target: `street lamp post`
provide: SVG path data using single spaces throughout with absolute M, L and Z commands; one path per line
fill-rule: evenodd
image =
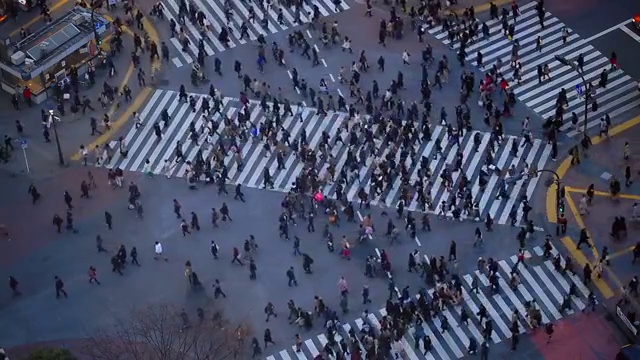
M 587 130 L 588 110 L 588 102 L 587 83 L 582 73 L 574 61 L 571 61 L 560 55 L 555 55 L 555 59 L 563 65 L 572 68 L 581 78 L 584 96 L 584 118 L 583 131 L 586 135 Z
M 60 167 L 65 165 L 64 158 L 57 130 L 56 120 L 53 113 L 53 110 L 49 110 L 49 115 L 51 118 L 57 149 Z
M 90 5 L 91 9 L 90 17 L 92 26 L 93 28 L 94 36 L 96 47 L 100 46 L 101 44 L 101 38 L 97 30 L 96 26 L 95 17 L 95 13 L 96 7 L 100 6 L 98 1 L 91 1 Z

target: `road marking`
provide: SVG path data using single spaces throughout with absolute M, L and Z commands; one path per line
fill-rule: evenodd
M 571 212 L 574 216 L 575 220 L 577 224 L 581 229 L 585 229 L 592 245 L 595 244 L 594 240 L 583 221 L 581 216 L 575 203 L 571 197 L 569 192 L 565 197 L 566 204 L 568 205 Z M 599 260 L 600 256 L 596 247 L 597 246 L 592 246 L 591 249 L 592 254 L 595 261 Z M 565 190 L 566 192 L 566 187 Z
M 570 237 L 566 236 L 560 240 L 570 253 L 573 258 L 577 261 L 580 267 L 584 267 L 585 264 L 593 265 L 591 263 L 581 251 L 576 248 L 576 244 Z M 593 284 L 600 290 L 602 294 L 605 299 L 609 299 L 615 295 L 615 293 L 609 286 L 603 278 L 598 279 L 596 275 L 592 280 Z M 609 271 L 609 276 L 617 278 L 613 272 L 614 271 Z M 575 273 L 580 273 L 579 267 Z
M 324 67 L 328 67 L 326 61 L 325 62 L 324 58 L 322 58 L 321 61 L 323 63 Z
M 131 117 L 132 113 L 137 111 L 144 104 L 151 94 L 151 89 L 145 86 L 120 116 L 112 123 L 110 131 L 106 131 L 89 144 L 85 145 L 86 149 L 91 150 L 106 143 L 110 140 L 111 135 L 115 134 L 128 120 Z M 149 38 L 157 44 L 161 42 L 157 31 L 148 19 L 144 18 L 142 19 L 145 30 L 149 36 Z M 129 81 L 133 74 L 134 70 L 133 64 L 130 64 L 119 88 L 122 89 Z M 80 151 L 71 156 L 72 161 L 79 161 L 81 157 Z M 157 59 L 151 64 L 152 70 L 155 63 L 158 72 L 162 63 Z M 117 110 L 115 103 L 107 113 L 112 114 Z M 107 15 L 103 15 L 107 20 L 112 21 L 114 20 Z M 131 30 L 125 27 L 126 33 L 134 34 Z M 64 0 L 60 2 L 65 2 L 68 0 Z
M 609 137 L 604 137 L 599 135 L 592 138 L 592 145 L 596 145 L 611 137 L 615 136 L 627 130 L 640 123 L 640 116 L 631 119 L 612 128 L 609 132 Z M 546 201 L 547 218 L 549 223 L 557 223 L 556 202 L 555 198 L 556 190 L 556 186 L 555 182 L 548 189 Z M 568 156 L 561 162 L 556 171 L 560 179 L 564 177 L 571 166 L 571 156 Z
M 312 38 L 312 35 L 309 30 L 306 30 L 306 32 L 309 38 Z
M 147 17 L 142 18 L 143 26 L 145 30 L 149 36 L 150 40 L 154 42 L 158 46 L 161 42 L 159 34 L 151 22 Z M 158 59 L 154 59 L 151 63 L 151 72 L 154 74 L 161 70 L 162 62 L 160 58 Z
M 596 34 L 588 38 L 584 39 L 585 42 L 589 42 L 605 35 L 616 30 L 620 29 L 624 31 L 625 30 L 621 28 L 627 27 L 625 25 L 629 23 L 628 19 L 619 24 L 615 25 Z
M 140 92 L 137 97 L 133 100 L 130 106 L 122 113 L 118 119 L 113 122 L 111 126 L 111 130 L 104 133 L 97 138 L 93 142 L 84 146 L 89 150 L 108 142 L 112 134 L 116 133 L 127 121 L 131 116 L 133 112 L 138 110 L 145 102 L 151 93 L 151 89 L 145 86 Z M 80 153 L 78 152 L 71 157 L 72 160 L 76 161 L 80 160 Z
M 607 258 L 608 260 L 612 260 L 616 258 L 620 257 L 632 252 L 635 247 L 636 246 L 632 246 L 625 248 L 614 253 L 608 255 Z
M 333 75 L 331 74 L 329 74 L 330 78 L 332 82 L 335 82 L 335 79 Z
M 618 198 L 634 200 L 640 200 L 640 195 L 628 194 L 618 194 L 617 197 Z M 565 189 L 567 192 L 576 193 L 586 193 L 587 189 L 583 188 L 577 188 L 566 186 Z M 611 194 L 607 192 L 594 190 L 594 195 L 604 197 L 611 197 Z
M 639 36 L 632 30 L 625 26 L 621 27 L 622 32 L 623 31 L 636 41 L 640 43 L 640 36 Z
M 609 132 L 609 137 L 605 137 L 599 135 L 592 138 L 592 143 L 594 146 L 606 140 L 627 130 L 640 123 L 640 115 L 612 128 Z M 546 201 L 547 219 L 550 223 L 557 223 L 556 194 L 556 182 L 548 188 Z M 588 261 L 582 252 L 576 249 L 576 243 L 569 237 L 562 237 L 562 243 L 572 255 L 583 267 Z M 556 171 L 561 181 L 571 166 L 571 156 L 567 156 L 561 163 Z M 605 297 L 615 296 L 613 290 L 601 279 L 594 279 L 594 283 L 600 290 Z M 577 225 L 582 228 L 585 228 L 584 223 L 571 198 L 567 196 L 567 203 L 574 215 Z M 618 278 L 614 271 L 610 268 L 605 266 L 608 271 L 609 278 L 618 286 L 622 286 L 622 282 Z M 577 189 L 577 191 L 584 192 L 585 189 Z M 595 261 L 600 260 L 596 256 Z M 570 194 L 572 189 L 568 188 Z M 593 252 L 597 254 L 597 249 Z

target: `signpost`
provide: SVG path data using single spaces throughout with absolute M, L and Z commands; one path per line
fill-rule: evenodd
M 579 96 L 581 99 L 583 96 L 583 90 L 581 84 L 577 84 L 575 87 L 576 92 Z
M 26 150 L 28 147 L 28 143 L 26 139 L 20 139 L 19 142 L 22 149 L 23 154 L 27 173 L 30 173 L 30 171 Z

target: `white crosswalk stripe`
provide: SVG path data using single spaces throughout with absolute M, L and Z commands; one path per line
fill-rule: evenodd
M 519 266 L 518 270 L 521 275 L 521 284 L 515 289 L 508 285 L 512 268 L 517 261 L 516 256 L 500 261 L 499 277 L 500 291 L 496 295 L 490 292 L 486 276 L 477 271 L 461 276 L 463 287 L 463 302 L 457 305 L 446 304 L 440 315 L 423 323 L 425 334 L 429 336 L 432 342 L 432 350 L 426 353 L 422 342 L 417 346 L 413 328 L 402 338 L 398 347 L 393 347 L 392 353 L 401 349 L 398 358 L 407 360 L 430 359 L 458 359 L 466 356 L 470 338 L 475 338 L 480 344 L 483 340 L 482 333 L 483 325 L 476 314 L 481 304 L 487 308 L 489 316 L 493 323 L 492 343 L 509 342 L 512 335 L 510 326 L 513 312 L 517 311 L 521 316 L 519 321 L 521 335 L 532 328 L 526 315 L 525 303 L 533 299 L 541 313 L 544 323 L 557 320 L 581 311 L 587 307 L 590 292 L 578 277 L 569 273 L 560 273 L 555 271 L 551 259 L 544 259 L 542 247 L 534 247 L 533 255 L 539 257 L 535 265 Z M 265 360 L 313 359 L 328 341 L 325 333 L 306 340 L 298 353 L 293 347 L 268 356 Z M 379 328 L 379 321 L 388 314 L 384 308 L 368 315 L 367 319 L 358 318 L 341 325 L 340 334 L 336 336 L 336 341 L 342 338 L 349 342 L 348 330 L 354 329 L 359 336 L 359 331 L 367 324 L 374 329 Z M 572 296 L 572 309 L 559 312 L 563 298 L 569 291 L 569 287 L 574 284 L 578 290 L 576 296 Z M 471 290 L 472 276 L 479 276 L 481 285 L 479 294 Z M 448 318 L 450 330 L 443 333 L 441 329 L 441 320 L 444 315 Z M 463 306 L 471 318 L 467 324 L 463 324 L 460 315 Z M 341 351 L 337 345 L 333 351 Z M 558 254 L 554 248 L 552 255 Z
M 454 160 L 452 155 L 435 157 L 434 142 L 440 138 L 444 154 L 455 154 L 459 147 L 463 152 L 462 170 L 454 173 L 454 182 L 462 172 L 466 175 L 473 199 L 479 203 L 482 219 L 488 212 L 499 225 L 509 223 L 510 214 L 513 209 L 517 210 L 519 222 L 522 217 L 520 198 L 525 193 L 530 199 L 540 177 L 512 177 L 514 184 L 506 183 L 509 198 L 498 199 L 500 177 L 505 176 L 507 168 L 512 166 L 518 174 L 524 171 L 525 163 L 543 170 L 550 153 L 550 146 L 535 138 L 532 144 L 524 144 L 524 140 L 509 136 L 495 146 L 498 169 L 490 170 L 484 167 L 483 150 L 489 146 L 490 133 L 478 132 L 482 140 L 477 153 L 473 148 L 474 131 L 466 133 L 460 138 L 460 146 L 448 140 L 447 129 L 441 126 L 434 126 L 431 141 L 422 143 L 416 151 L 425 158 L 433 172 L 434 184 L 431 191 L 434 207 L 442 201 L 450 202 L 451 198 L 457 195 L 457 190 L 447 191 L 441 184 L 440 174 L 444 168 L 452 169 Z M 151 165 L 150 171 L 155 174 L 167 175 L 163 170 L 165 160 L 175 161 L 175 143 L 181 141 L 186 160 L 194 159 L 199 149 L 206 160 L 213 148 L 201 139 L 197 144 L 189 138 L 189 125 L 193 121 L 199 130 L 205 118 L 199 106 L 204 95 L 192 94 L 196 100 L 196 111 L 192 111 L 188 103 L 179 101 L 178 92 L 156 90 L 140 114 L 143 124 L 139 129 L 132 127 L 124 138 L 129 151 L 126 159 L 117 152 L 108 166 L 130 171 L 142 172 L 148 159 Z M 245 166 L 239 171 L 233 156 L 229 155 L 225 160 L 229 173 L 230 182 L 253 188 L 262 187 L 264 167 L 268 167 L 273 178 L 275 190 L 287 192 L 303 169 L 303 164 L 294 154 L 288 154 L 285 159 L 285 170 L 277 170 L 277 163 L 274 156 L 267 156 L 267 152 L 259 141 L 252 139 L 241 146 Z M 347 120 L 348 115 L 340 112 L 330 112 L 324 117 L 318 116 L 315 109 L 302 108 L 302 122 L 290 116 L 283 120 L 283 127 L 289 131 L 292 140 L 299 139 L 304 129 L 311 148 L 318 148 L 323 131 L 327 131 L 334 145 L 341 124 Z M 360 186 L 368 190 L 373 171 L 370 160 L 360 172 L 360 183 L 353 181 L 343 189 L 350 199 L 355 199 Z M 392 189 L 382 194 L 379 199 L 372 201 L 373 205 L 384 204 L 395 206 L 401 196 L 400 185 L 398 180 Z M 238 99 L 224 98 L 222 113 L 235 120 L 241 107 Z M 160 139 L 154 133 L 154 123 L 159 121 L 162 109 L 167 109 L 171 120 Z M 344 165 L 347 157 L 347 147 L 338 142 L 331 150 L 337 161 L 337 174 Z M 259 128 L 264 119 L 264 114 L 258 103 L 251 102 L 250 107 L 251 113 L 250 122 Z M 409 174 L 413 174 L 412 184 L 420 166 L 420 156 L 415 159 L 408 156 L 406 164 Z M 186 165 L 182 163 L 173 167 L 170 172 L 171 177 L 184 177 Z M 324 195 L 331 197 L 335 196 L 336 186 L 334 182 L 324 186 Z M 415 196 L 405 208 L 412 211 L 421 211 Z M 387 154 L 390 149 L 384 142 L 378 142 L 378 155 Z M 511 143 L 518 141 L 519 156 L 513 157 Z M 320 160 L 320 178 L 326 172 L 327 162 Z M 481 172 L 488 182 L 483 192 L 480 183 Z M 113 140 L 111 147 L 117 150 L 118 142 Z M 213 116 L 220 123 L 220 113 Z M 400 162 L 400 151 L 394 161 Z M 220 140 L 216 134 L 214 144 Z
M 177 23 L 176 32 L 181 27 L 189 41 L 184 47 L 180 37 L 173 37 L 169 40 L 175 48 L 171 53 L 171 61 L 177 67 L 193 63 L 197 57 L 199 40 L 204 38 L 204 49 L 209 56 L 219 53 L 227 48 L 218 38 L 222 28 L 226 26 L 231 29 L 229 36 L 230 40 L 228 47 L 232 48 L 257 39 L 259 35 L 267 36 L 267 35 L 288 29 L 297 25 L 311 22 L 313 15 L 313 8 L 317 5 L 320 16 L 327 16 L 351 8 L 344 0 L 337 7 L 332 0 L 307 0 L 303 2 L 299 23 L 295 22 L 296 12 L 295 8 L 273 4 L 263 11 L 258 5 L 258 1 L 248 0 L 229 0 L 233 10 L 233 14 L 228 22 L 225 15 L 225 0 L 212 0 L 208 1 L 196 0 L 188 1 L 203 13 L 210 26 L 210 31 L 202 31 L 197 23 L 191 23 L 186 15 L 183 26 L 179 20 L 180 6 L 180 0 L 161 0 L 164 7 L 163 13 L 168 20 L 173 20 Z M 241 35 L 241 27 L 243 23 L 247 23 L 249 38 L 240 39 Z M 255 21 L 250 21 L 250 8 L 254 9 L 256 16 Z M 282 24 L 278 20 L 278 13 L 282 9 L 283 19 Z M 262 20 L 265 16 L 268 20 L 268 26 L 263 28 Z
M 560 55 L 571 61 L 575 61 L 581 53 L 585 58 L 583 75 L 585 80 L 597 87 L 598 110 L 594 112 L 589 104 L 587 125 L 589 129 L 598 126 L 600 119 L 607 113 L 612 119 L 640 105 L 640 94 L 637 90 L 637 82 L 621 70 L 609 71 L 607 87 L 603 89 L 598 84 L 602 70 L 610 68 L 609 59 L 571 29 L 567 28 L 569 35 L 565 44 L 563 40 L 563 29 L 567 26 L 549 12 L 545 13 L 544 28 L 540 26 L 535 7 L 536 2 L 530 2 L 520 7 L 521 15 L 516 19 L 514 40 L 510 40 L 503 34 L 502 23 L 498 20 L 490 20 L 486 22 L 490 29 L 490 38 L 485 38 L 481 36 L 468 44 L 466 49 L 467 61 L 477 67 L 476 58 L 479 51 L 483 56 L 483 71 L 488 71 L 499 59 L 504 64 L 500 70 L 510 84 L 510 88 L 518 98 L 523 103 L 545 119 L 555 116 L 556 99 L 561 88 L 567 91 L 569 105 L 565 112 L 563 131 L 570 137 L 578 135 L 583 128 L 585 111 L 583 98 L 578 95 L 575 85 L 580 85 L 585 92 L 579 73 L 555 60 L 555 55 Z M 510 65 L 512 47 L 516 39 L 520 45 L 518 55 L 523 67 L 522 79 L 520 85 L 512 78 L 513 71 Z M 448 34 L 441 26 L 426 30 L 445 44 L 451 45 Z M 549 64 L 552 79 L 538 82 L 537 66 Z M 579 130 L 572 126 L 570 120 L 572 111 L 576 113 L 579 119 Z M 536 48 L 536 40 L 540 35 L 543 44 L 539 52 Z M 460 46 L 459 41 L 455 41 L 452 47 L 457 50 Z M 513 16 L 509 16 L 509 23 L 513 22 Z

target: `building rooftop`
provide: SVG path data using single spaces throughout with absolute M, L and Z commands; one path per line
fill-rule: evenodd
M 69 54 L 88 43 L 94 36 L 94 29 L 99 34 L 104 33 L 109 25 L 109 21 L 96 12 L 92 15 L 91 10 L 81 7 L 75 7 L 52 22 L 32 32 L 29 36 L 22 40 L 8 45 L 6 49 L 8 53 L 3 61 L 3 68 L 9 68 L 20 74 L 29 74 L 41 66 L 48 68 L 51 64 L 61 60 Z

